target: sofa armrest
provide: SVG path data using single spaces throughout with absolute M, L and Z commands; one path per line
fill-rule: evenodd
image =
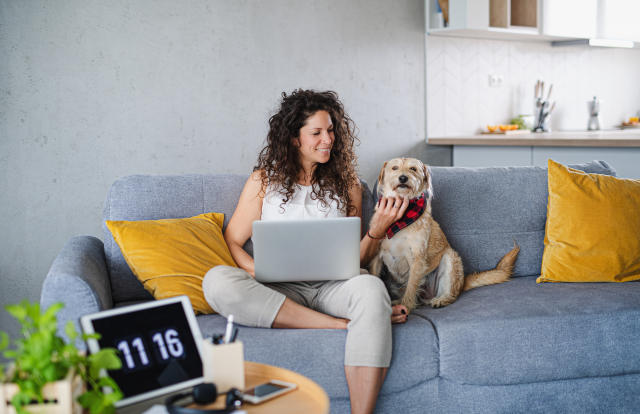
M 83 315 L 109 309 L 113 307 L 110 282 L 106 264 L 103 242 L 96 237 L 88 236 L 77 236 L 69 240 L 55 259 L 43 283 L 40 302 L 42 309 L 46 308 L 57 302 L 61 302 L 65 305 L 58 314 L 58 331 L 66 339 L 64 332 L 64 325 L 70 320 L 74 322 L 76 328 L 80 333 L 79 318 Z M 85 344 L 76 344 L 82 346 Z

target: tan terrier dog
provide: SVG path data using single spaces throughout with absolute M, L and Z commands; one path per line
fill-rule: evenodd
M 408 197 L 411 201 L 402 219 L 392 225 L 382 242 L 379 251 L 370 264 L 370 272 L 374 275 L 380 276 L 384 263 L 391 279 L 384 281 L 394 304 L 401 303 L 410 311 L 419 305 L 428 304 L 435 308 L 452 304 L 462 292 L 478 287 L 505 282 L 509 279 L 519 251 L 517 244 L 499 262 L 495 269 L 464 276 L 462 261 L 457 252 L 451 248 L 442 230 L 431 214 L 431 199 L 433 195 L 430 170 L 421 161 L 411 158 L 396 158 L 384 163 L 380 172 L 377 185 L 378 197 Z

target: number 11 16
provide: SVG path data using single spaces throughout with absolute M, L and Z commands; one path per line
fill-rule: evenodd
M 158 351 L 162 363 L 170 358 L 179 358 L 184 356 L 184 347 L 180 339 L 178 332 L 173 328 L 169 328 L 164 331 L 157 332 L 152 335 L 151 339 Z M 129 341 L 127 340 L 122 340 L 117 343 L 117 349 L 122 353 L 127 370 L 131 370 L 147 366 L 151 363 L 143 341 L 141 337 L 135 337 Z M 141 366 L 137 366 L 132 350 L 137 353 L 138 360 Z

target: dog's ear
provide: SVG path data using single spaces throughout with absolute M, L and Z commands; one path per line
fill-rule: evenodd
M 385 161 L 381 169 L 378 177 L 377 186 L 377 195 L 379 199 L 382 195 L 383 190 L 382 190 L 384 179 L 385 172 L 388 161 Z
M 432 176 L 430 168 L 425 164 L 423 164 L 424 181 L 426 189 L 426 195 L 429 199 L 433 198 L 434 193 L 433 192 L 432 180 Z

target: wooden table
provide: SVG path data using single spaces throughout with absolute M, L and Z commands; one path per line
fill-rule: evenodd
M 253 362 L 245 361 L 245 385 L 247 389 L 266 382 L 271 379 L 275 379 L 297 384 L 296 390 L 257 405 L 244 402 L 240 408 L 248 413 L 265 413 L 284 414 L 288 413 L 329 414 L 329 399 L 326 393 L 317 383 L 302 375 L 286 369 L 270 365 Z M 224 408 L 226 394 L 222 394 L 214 403 L 205 408 L 216 409 Z

